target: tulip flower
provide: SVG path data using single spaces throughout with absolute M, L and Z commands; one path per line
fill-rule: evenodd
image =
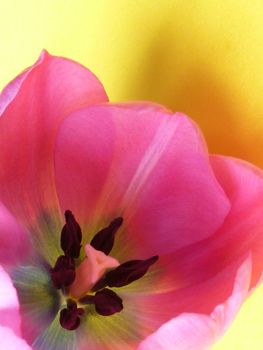
M 173 113 L 161 106 L 146 102 L 115 104 L 109 103 L 102 85 L 92 73 L 82 66 L 67 59 L 52 56 L 43 51 L 38 61 L 9 84 L 2 93 L 0 99 L 0 226 L 1 244 L 0 249 L 1 276 L 0 295 L 0 331 L 6 348 L 48 350 L 72 349 L 79 350 L 107 350 L 136 349 L 140 350 L 205 349 L 211 346 L 227 329 L 244 301 L 261 280 L 263 260 L 263 174 L 261 170 L 244 161 L 228 157 L 208 154 L 205 142 L 197 125 L 182 113 Z

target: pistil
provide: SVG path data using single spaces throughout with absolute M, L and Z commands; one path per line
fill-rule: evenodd
M 81 297 L 90 291 L 94 284 L 104 275 L 107 270 L 115 268 L 119 266 L 119 262 L 115 259 L 107 255 L 101 251 L 94 249 L 91 245 L 87 244 L 85 247 L 86 257 L 78 267 L 76 270 L 76 277 L 74 281 L 71 285 L 69 289 L 69 294 L 76 299 Z

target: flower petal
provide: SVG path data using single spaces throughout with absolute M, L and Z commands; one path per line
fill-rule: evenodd
M 19 337 L 20 334 L 20 324 L 19 305 L 16 291 L 8 275 L 0 265 L 0 326 L 8 327 L 14 331 Z
M 230 264 L 240 259 L 250 251 L 252 255 L 252 269 L 251 288 L 257 284 L 263 272 L 263 238 L 262 234 L 263 220 L 263 176 L 262 171 L 246 162 L 227 157 L 217 156 L 212 156 L 211 160 L 214 170 L 219 182 L 227 195 L 231 203 L 231 209 L 223 224 L 217 232 L 212 236 L 202 241 L 189 245 L 169 254 L 160 256 L 155 276 L 149 276 L 150 286 L 154 283 L 156 292 L 167 291 L 176 288 L 190 286 L 201 282 L 211 278 Z M 145 285 L 132 285 L 130 291 L 137 291 L 145 289 Z
M 251 265 L 251 260 L 246 258 L 242 261 L 228 267 L 224 272 L 219 274 L 209 281 L 188 290 L 181 290 L 177 293 L 152 296 L 132 293 L 130 294 L 116 289 L 116 291 L 123 302 L 123 310 L 110 317 L 106 317 L 94 316 L 92 309 L 84 321 L 82 331 L 78 339 L 80 348 L 84 350 L 91 348 L 95 350 L 107 349 L 108 350 L 120 350 L 124 349 L 132 350 L 136 349 L 141 342 L 152 333 L 159 329 L 164 323 L 168 322 L 175 317 L 183 313 L 198 314 L 202 314 L 201 321 L 209 319 L 208 323 L 210 326 L 210 314 L 216 321 L 216 325 L 210 328 L 217 328 L 218 336 L 224 329 L 224 325 L 228 325 L 246 295 L 250 279 Z M 224 303 L 227 299 L 232 300 L 230 304 L 226 303 L 227 309 L 222 308 L 220 304 Z M 165 350 L 176 349 L 182 349 L 178 347 L 164 348 Z M 172 335 L 167 335 L 168 339 L 173 340 Z M 203 332 L 209 335 L 207 327 Z M 232 293 L 234 296 L 233 301 L 230 297 Z M 154 346 L 149 348 L 155 350 Z
M 161 256 L 158 266 L 161 271 L 154 277 L 149 276 L 149 281 L 145 281 L 145 287 L 150 280 L 150 286 L 155 285 L 154 290 L 144 289 L 150 294 L 143 296 L 135 293 L 143 293 L 143 284 L 138 291 L 138 286 L 134 286 L 134 290 L 129 290 L 135 298 L 130 297 L 134 303 L 133 307 L 135 310 L 130 317 L 135 317 L 140 311 L 143 318 L 149 320 L 148 325 L 156 320 L 164 322 L 175 315 L 185 312 L 210 313 L 215 305 L 224 301 L 229 295 L 235 272 L 246 255 L 251 251 L 252 267 L 251 288 L 257 283 L 262 275 L 262 253 L 263 183 L 261 171 L 244 162 L 229 158 L 221 157 L 212 157 L 212 163 L 218 178 L 232 204 L 231 209 L 221 228 L 212 236 L 200 242 L 192 244 L 166 256 Z M 168 277 L 166 285 L 162 283 L 162 272 Z M 122 296 L 123 300 L 127 302 L 127 298 Z
M 157 290 L 153 289 L 152 293 L 142 292 L 137 294 L 133 291 L 132 293 L 126 292 L 123 288 L 123 292 L 119 294 L 124 303 L 124 309 L 128 314 L 130 319 L 133 319 L 139 329 L 145 333 L 148 328 L 148 334 L 154 331 L 167 321 L 183 313 L 195 313 L 210 314 L 217 305 L 225 301 L 231 295 L 236 274 L 241 264 L 245 261 L 246 257 L 228 266 L 222 271 L 215 275 L 211 278 L 202 282 L 186 287 L 182 287 L 178 286 L 176 290 L 158 293 L 158 285 Z M 176 287 L 176 278 L 173 283 Z M 147 323 L 147 328 L 143 325 Z
M 227 219 L 218 233 L 215 243 L 218 248 L 224 245 L 226 248 L 224 254 L 233 258 L 247 251 L 252 251 L 253 268 L 252 273 L 251 287 L 255 286 L 262 275 L 263 271 L 263 237 L 262 233 L 263 221 L 263 172 L 259 169 L 245 161 L 227 157 L 219 156 L 212 156 L 210 159 L 216 176 L 218 180 L 232 204 L 231 210 Z
M 219 228 L 228 212 L 229 208 L 228 200 L 216 180 L 210 167 L 206 148 L 197 127 L 187 118 L 180 114 L 173 115 L 158 106 L 148 104 L 136 105 L 103 105 L 81 110 L 65 120 L 59 131 L 56 147 L 56 176 L 59 196 L 63 210 L 70 207 L 80 222 L 90 221 L 92 216 L 98 227 L 90 226 L 89 229 L 94 233 L 107 224 L 115 217 L 123 215 L 124 223 L 120 230 L 126 234 L 119 234 L 116 246 L 113 250 L 112 255 L 121 251 L 126 258 L 134 251 L 133 257 L 140 252 L 142 258 L 175 250 L 190 243 L 201 240 L 211 235 Z
M 209 316 L 204 314 L 184 313 L 161 326 L 156 332 L 149 336 L 142 342 L 138 348 L 138 350 L 171 350 L 175 349 L 186 350 L 202 350 L 209 349 L 227 329 L 239 310 L 243 301 L 246 298 L 249 286 L 251 273 L 251 258 L 249 257 L 241 266 L 238 271 L 236 276 L 235 283 L 232 294 L 223 304 L 216 306 L 212 313 Z
M 0 242 L 1 240 L 0 249 L 0 263 L 5 266 L 13 264 L 18 262 L 22 260 L 29 253 L 31 246 L 28 235 L 24 228 L 20 225 L 3 204 L 0 201 L 0 228 L 1 226 L 0 235 Z
M 107 101 L 107 97 L 101 84 L 87 69 L 72 61 L 50 55 L 44 51 L 35 65 L 23 73 L 6 88 L 0 97 L 0 103 L 2 114 L 0 120 L 0 160 L 1 164 L 0 175 L 0 199 L 15 216 L 28 225 L 31 224 L 30 231 L 37 231 L 35 221 L 42 221 L 41 231 L 55 231 L 51 223 L 58 223 L 57 219 L 60 215 L 57 200 L 53 172 L 53 148 L 55 136 L 59 125 L 64 118 L 73 111 L 94 103 Z
M 1 345 L 1 349 L 16 350 L 32 350 L 32 348 L 22 339 L 16 336 L 14 332 L 9 328 L 5 327 L 0 327 L 0 333 Z

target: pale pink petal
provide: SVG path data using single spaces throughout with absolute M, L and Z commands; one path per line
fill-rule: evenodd
M 223 335 L 232 322 L 247 295 L 250 282 L 251 272 L 251 259 L 249 256 L 239 269 L 236 276 L 232 294 L 224 303 L 217 306 L 210 315 L 189 313 L 184 313 L 161 326 L 156 332 L 149 336 L 139 345 L 138 350 L 172 350 L 176 349 L 181 350 L 203 350 L 208 349 L 217 341 L 219 337 Z M 210 297 L 208 293 L 206 297 Z
M 4 206 L 0 201 L 0 243 L 0 263 L 7 265 L 17 263 L 27 256 L 30 250 L 31 246 L 27 233 L 24 229 Z
M 22 339 L 16 336 L 14 332 L 9 328 L 0 326 L 0 340 L 1 338 L 0 349 L 3 350 L 32 350 L 32 348 Z
M 147 338 L 142 342 L 138 348 L 138 350 L 175 350 L 173 349 L 182 350 L 204 350 L 209 349 L 214 342 L 215 341 L 216 325 L 214 321 L 210 316 L 198 314 L 181 314 L 181 315 L 160 327 L 157 332 Z
M 0 97 L 0 109 L 2 113 L 0 119 L 0 161 L 1 165 L 0 174 L 0 199 L 16 217 L 28 224 L 36 219 L 36 216 L 45 217 L 45 215 L 54 216 L 58 210 L 53 171 L 53 148 L 55 136 L 59 125 L 64 118 L 73 111 L 94 103 L 107 101 L 107 97 L 101 84 L 92 73 L 82 66 L 67 59 L 52 56 L 44 51 L 35 65 L 23 73 L 4 90 Z M 49 223 L 47 219 L 43 219 L 48 227 Z
M 0 326 L 8 327 L 12 329 L 17 335 L 20 335 L 20 323 L 19 304 L 16 291 L 13 285 L 9 276 L 0 265 Z
M 124 216 L 123 234 L 118 236 L 116 248 L 113 254 L 131 255 L 143 258 L 151 254 L 160 254 L 175 250 L 190 243 L 199 241 L 213 234 L 222 224 L 229 209 L 228 200 L 216 180 L 210 167 L 206 148 L 197 127 L 186 117 L 180 114 L 173 115 L 158 106 L 148 104 L 136 105 L 108 105 L 91 107 L 77 112 L 65 120 L 59 131 L 56 147 L 56 175 L 58 192 L 62 208 L 72 210 L 82 222 L 93 220 L 89 228 L 94 233 L 104 225 L 108 225 L 111 219 L 120 215 Z

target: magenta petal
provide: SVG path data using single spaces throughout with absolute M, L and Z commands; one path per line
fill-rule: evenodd
M 213 234 L 222 224 L 229 210 L 229 202 L 216 180 L 210 167 L 206 148 L 197 127 L 186 117 L 180 114 L 173 115 L 158 106 L 149 104 L 136 104 L 132 105 L 110 105 L 96 106 L 81 110 L 66 119 L 59 130 L 56 148 L 56 175 L 58 191 L 62 209 L 70 208 L 81 221 L 89 221 L 92 216 L 95 222 L 102 221 L 102 227 L 91 227 L 96 232 L 116 216 L 124 216 L 123 230 L 125 234 L 119 240 L 121 247 L 114 249 L 114 254 L 121 250 L 124 257 L 134 252 L 133 256 L 140 254 L 142 258 L 175 250 L 190 243 L 199 241 Z
M 210 237 L 202 241 L 186 246 L 179 250 L 170 254 L 160 256 L 158 266 L 160 271 L 156 285 L 157 290 L 170 290 L 174 288 L 190 286 L 201 282 L 210 279 L 231 264 L 235 263 L 250 252 L 252 257 L 252 276 L 250 288 L 256 285 L 262 275 L 263 267 L 263 241 L 262 237 L 263 217 L 263 175 L 260 170 L 245 162 L 231 158 L 219 156 L 214 156 L 210 159 L 219 182 L 227 195 L 231 203 L 231 209 L 222 226 Z M 176 285 L 172 282 L 176 279 Z
M 137 245 L 142 252 L 145 246 L 147 250 L 159 255 L 168 253 L 211 236 L 222 224 L 230 208 L 230 204 L 222 189 L 218 184 L 210 167 L 205 143 L 197 126 L 188 118 L 178 113 L 172 116 L 162 115 L 162 122 L 155 135 L 154 139 L 143 158 L 140 164 L 144 166 L 141 173 L 147 171 L 146 161 L 151 163 L 156 161 L 151 173 L 140 186 L 138 197 L 133 206 L 127 209 L 127 214 L 130 218 L 129 225 L 129 239 L 136 232 Z M 165 147 L 160 153 L 160 146 L 165 143 Z M 155 160 L 157 153 L 159 159 Z
M 1 343 L 0 345 L 2 350 L 33 350 L 24 340 L 16 336 L 14 332 L 9 328 L 0 326 L 0 335 Z
M 1 165 L 0 174 L 0 200 L 18 217 L 29 224 L 39 215 L 44 215 L 45 210 L 53 211 L 58 208 L 53 173 L 53 146 L 56 133 L 59 125 L 64 118 L 73 111 L 94 103 L 107 101 L 107 97 L 101 84 L 92 73 L 82 66 L 67 59 L 52 56 L 44 51 L 35 65 L 30 68 L 7 86 L 0 97 L 0 109 L 2 113 L 0 120 L 0 161 Z
M 230 200 L 232 205 L 231 210 L 224 224 L 219 231 L 213 245 L 219 249 L 224 246 L 224 255 L 233 259 L 249 251 L 252 253 L 252 274 L 251 287 L 255 286 L 262 275 L 263 269 L 263 238 L 262 234 L 263 220 L 263 172 L 247 162 L 232 158 L 220 156 L 212 156 L 210 159 L 217 179 L 223 188 L 226 194 Z
M 161 326 L 156 332 L 149 336 L 142 342 L 138 348 L 138 350 L 171 350 L 175 349 L 186 350 L 202 350 L 210 348 L 224 333 L 227 329 L 239 310 L 243 301 L 247 297 L 251 274 L 251 258 L 249 257 L 242 265 L 239 269 L 236 276 L 233 291 L 231 295 L 223 304 L 217 305 L 210 315 L 189 313 L 184 313 Z
M 20 322 L 19 305 L 16 291 L 12 283 L 10 278 L 3 268 L 0 265 L 0 326 L 7 327 L 11 328 L 17 335 L 20 335 Z
M 63 211 L 70 209 L 74 214 L 84 233 L 86 230 L 85 223 L 92 224 L 92 221 L 97 221 L 96 211 L 99 197 L 103 190 L 109 171 L 112 162 L 115 133 L 114 126 L 111 119 L 107 115 L 96 113 L 96 109 L 92 107 L 89 109 L 84 109 L 65 119 L 58 133 L 55 151 L 55 158 L 56 180 L 58 195 L 61 205 Z
M 16 263 L 20 261 L 29 253 L 31 246 L 28 235 L 25 230 L 16 220 L 11 214 L 3 205 L 0 201 L 0 243 L 0 263 L 4 265 L 8 265 Z
M 138 320 L 134 327 L 140 328 L 142 333 L 146 329 L 145 324 L 147 324 L 148 333 L 143 333 L 143 336 L 147 336 L 151 331 L 153 332 L 163 324 L 175 317 L 183 313 L 197 313 L 209 315 L 214 310 L 215 306 L 225 302 L 232 293 L 237 272 L 242 264 L 246 261 L 247 257 L 243 258 L 230 265 L 222 271 L 215 275 L 211 278 L 200 283 L 185 287 L 180 286 L 178 281 L 178 289 L 166 292 L 158 290 L 158 283 L 151 284 L 157 287 L 150 292 L 132 293 L 128 291 L 120 295 L 125 302 L 125 309 L 131 319 Z M 175 272 L 174 287 L 177 283 Z M 248 283 L 249 283 L 251 275 L 249 272 Z

